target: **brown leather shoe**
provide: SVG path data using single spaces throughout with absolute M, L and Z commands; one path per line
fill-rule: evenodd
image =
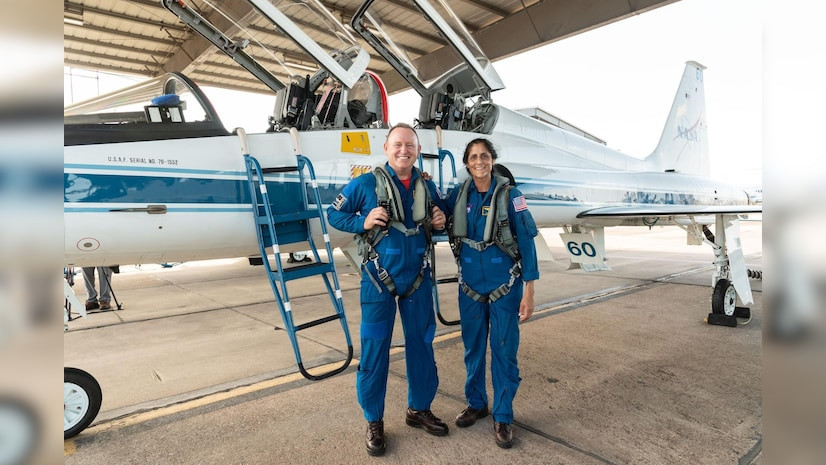
M 367 453 L 371 456 L 379 456 L 383 455 L 386 449 L 386 445 L 383 427 L 383 420 L 378 420 L 380 421 L 368 422 L 366 434 L 366 443 Z
M 85 308 L 87 311 L 97 309 L 99 308 L 99 303 L 96 301 L 87 301 L 85 304 Z
M 109 302 L 107 301 L 101 301 L 100 300 L 99 305 L 100 310 L 109 310 L 112 308 Z
M 495 437 L 496 443 L 500 448 L 511 448 L 513 443 L 513 437 L 511 428 L 511 424 L 496 422 L 494 422 Z
M 438 418 L 429 410 L 415 410 L 408 407 L 406 414 L 406 424 L 413 427 L 422 428 L 430 434 L 437 436 L 444 436 L 448 434 L 449 430 L 447 425 Z
M 475 420 L 481 419 L 487 416 L 489 412 L 487 406 L 480 409 L 475 409 L 469 406 L 461 412 L 455 419 L 455 424 L 459 427 L 467 427 L 472 425 L 477 421 Z

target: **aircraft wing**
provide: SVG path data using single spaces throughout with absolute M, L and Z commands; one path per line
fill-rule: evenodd
M 610 206 L 593 208 L 579 213 L 576 218 L 628 218 L 651 217 L 715 215 L 721 214 L 726 215 L 731 215 L 753 213 L 762 213 L 762 205 L 721 205 L 717 206 L 709 205 L 635 205 L 633 206 Z

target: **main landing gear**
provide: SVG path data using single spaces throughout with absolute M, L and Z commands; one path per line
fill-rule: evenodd
M 736 305 L 738 297 L 745 304 L 753 303 L 749 280 L 751 273 L 745 268 L 745 262 L 740 240 L 739 220 L 737 215 L 717 214 L 715 220 L 716 234 L 712 233 L 707 226 L 698 224 L 693 217 L 689 217 L 692 225 L 683 227 L 698 240 L 712 246 L 715 256 L 714 262 L 716 269 L 712 278 L 713 291 L 711 301 L 711 310 L 706 319 L 708 324 L 734 327 L 738 325 L 738 318 L 750 319 L 750 308 Z

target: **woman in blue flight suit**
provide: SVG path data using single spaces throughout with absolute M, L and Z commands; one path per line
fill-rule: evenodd
M 494 392 L 493 412 L 496 444 L 505 449 L 512 446 L 513 401 L 520 382 L 517 358 L 519 339 L 519 323 L 528 319 L 532 315 L 534 304 L 534 283 L 539 277 L 535 247 L 533 241 L 538 232 L 521 192 L 513 186 L 507 192 L 507 224 L 515 240 L 508 242 L 512 250 L 517 247 L 521 261 L 521 276 L 517 262 L 497 244 L 492 242 L 484 243 L 484 235 L 487 219 L 493 213 L 498 201 L 492 197 L 498 184 L 507 182 L 504 178 L 491 175 L 498 154 L 489 140 L 481 138 L 470 141 L 464 151 L 463 161 L 470 175 L 466 186 L 455 187 L 446 201 L 449 211 L 453 212 L 453 224 L 449 227 L 452 243 L 460 249 L 457 259 L 460 269 L 459 307 L 467 373 L 465 392 L 468 407 L 457 416 L 455 423 L 460 427 L 467 427 L 488 414 L 488 397 L 486 391 L 486 345 L 489 336 L 491 351 L 491 373 Z M 466 240 L 457 240 L 455 222 L 466 222 Z M 466 215 L 458 214 L 453 209 L 464 207 Z M 505 206 L 504 198 L 498 205 Z
M 414 192 L 421 176 L 413 167 L 421 149 L 416 133 L 410 125 L 399 124 L 390 129 L 384 149 L 389 161 L 384 167 L 401 198 L 399 203 L 404 212 L 404 226 L 395 225 L 407 229 L 409 235 L 390 225 L 393 219 L 384 208 L 378 206 L 377 183 L 378 173 L 361 175 L 349 183 L 327 211 L 329 224 L 339 230 L 362 234 L 378 226 L 386 229 L 387 234 L 374 245 L 377 260 L 365 263 L 362 275 L 360 300 L 362 309 L 360 335 L 362 349 L 356 381 L 358 399 L 368 423 L 366 446 L 369 455 L 383 455 L 386 445 L 383 426 L 385 399 L 389 362 L 389 354 L 397 301 L 404 332 L 408 382 L 408 408 L 405 421 L 408 425 L 421 428 L 433 435 L 442 436 L 448 434 L 448 426 L 432 414 L 430 407 L 439 384 L 432 343 L 436 328 L 432 298 L 432 287 L 429 267 L 423 268 L 428 247 L 426 234 L 413 221 L 415 207 Z M 433 182 L 424 181 L 433 205 L 431 223 L 435 229 L 442 229 L 445 223 L 444 204 Z M 389 275 L 396 292 L 390 292 L 377 267 L 381 266 Z

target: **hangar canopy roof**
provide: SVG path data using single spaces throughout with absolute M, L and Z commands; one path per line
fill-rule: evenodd
M 64 65 L 73 67 L 152 77 L 171 71 L 180 71 L 202 85 L 257 92 L 271 92 L 263 84 L 199 34 L 191 30 L 161 4 L 161 0 L 64 0 Z M 450 0 L 450 6 L 487 56 L 494 61 L 672 3 L 678 0 L 602 0 L 598 3 L 575 0 Z M 423 15 L 406 0 L 378 0 L 395 11 L 385 18 L 382 26 L 395 30 L 396 44 L 407 56 L 420 60 L 437 59 L 444 44 L 440 37 L 422 32 Z M 249 3 L 241 0 L 220 0 L 221 10 L 233 10 L 232 18 L 246 18 L 249 23 L 237 25 L 253 30 L 270 39 L 269 47 L 278 51 L 277 60 L 285 62 L 293 69 L 316 68 L 316 63 L 302 50 L 261 24 L 256 24 Z M 389 92 L 394 93 L 408 88 L 409 84 L 378 55 L 372 52 L 368 68 L 382 78 Z M 342 23 L 347 25 L 364 0 L 321 0 L 322 4 Z M 216 16 L 208 2 L 217 0 L 187 0 L 186 4 L 203 15 L 210 22 L 219 24 L 228 19 Z M 334 39 L 328 28 L 307 24 L 313 31 L 315 42 L 324 43 Z M 300 13 L 290 19 L 297 23 L 302 21 Z M 300 2 L 272 0 L 275 4 Z

